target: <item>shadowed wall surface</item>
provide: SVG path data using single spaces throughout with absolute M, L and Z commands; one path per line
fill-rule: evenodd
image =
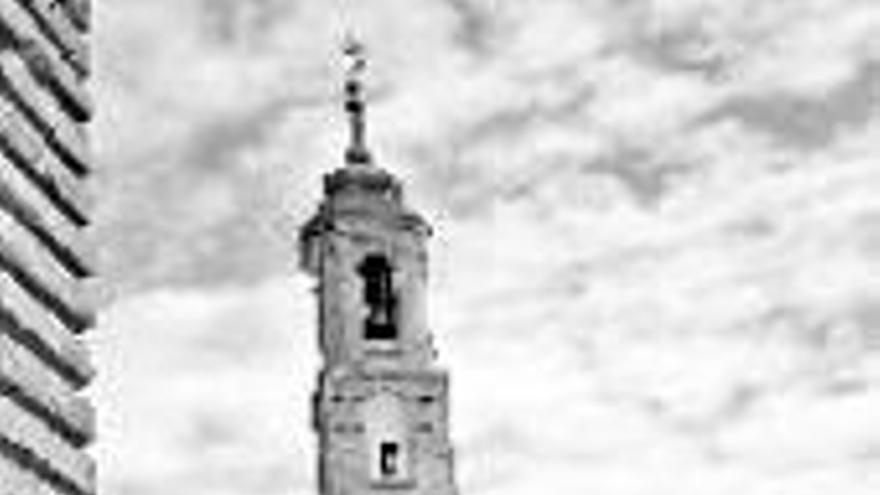
M 85 127 L 92 114 L 92 103 L 85 86 L 90 73 L 90 54 L 86 33 L 89 28 L 88 2 L 80 0 L 0 0 L 0 495 L 90 495 L 96 492 L 95 463 L 85 450 L 95 437 L 95 412 L 82 391 L 94 374 L 82 336 L 93 324 L 93 308 L 86 280 L 92 273 L 93 264 L 84 231 L 91 216 L 91 197 L 84 184 L 93 167 Z

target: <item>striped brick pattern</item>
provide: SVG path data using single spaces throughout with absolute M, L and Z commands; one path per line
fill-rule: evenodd
M 94 310 L 87 289 L 93 266 L 84 236 L 90 218 L 91 198 L 85 187 L 93 166 L 85 127 L 92 114 L 92 103 L 84 85 L 89 75 L 90 57 L 86 34 L 89 27 L 89 0 L 0 0 L 0 495 L 92 495 L 95 491 L 95 466 L 85 450 L 94 438 L 95 413 L 82 391 L 94 375 L 81 335 L 92 326 Z

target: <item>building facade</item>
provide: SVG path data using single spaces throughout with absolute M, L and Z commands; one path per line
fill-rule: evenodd
M 324 177 L 324 199 L 317 214 L 303 227 L 300 238 L 302 267 L 318 279 L 319 344 L 323 360 L 314 401 L 313 422 L 318 438 L 318 474 L 320 495 L 412 494 L 417 495 L 456 495 L 453 471 L 453 455 L 448 426 L 448 374 L 436 365 L 436 354 L 426 320 L 427 241 L 431 229 L 419 215 L 405 207 L 400 181 L 374 164 L 364 143 L 364 106 L 359 75 L 365 64 L 356 46 L 350 51 L 354 62 L 346 85 L 347 107 L 351 120 L 352 142 L 346 154 L 346 165 Z
M 86 451 L 95 434 L 94 410 L 82 391 L 94 375 L 82 336 L 93 324 L 93 310 L 87 287 L 92 265 L 84 234 L 89 222 L 91 197 L 84 186 L 92 169 L 86 127 L 93 110 L 84 84 L 89 77 L 89 0 L 0 0 L 0 495 L 89 495 L 95 492 L 95 466 Z

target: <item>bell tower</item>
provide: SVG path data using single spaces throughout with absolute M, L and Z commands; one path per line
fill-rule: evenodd
M 414 495 L 457 495 L 453 473 L 453 453 L 448 431 L 448 375 L 435 364 L 436 355 L 426 320 L 427 240 L 431 233 L 429 225 L 416 213 L 405 206 L 401 184 L 393 175 L 375 165 L 366 145 L 365 105 L 362 78 L 366 63 L 361 45 L 351 40 L 345 48 L 350 64 L 345 83 L 345 107 L 349 117 L 351 140 L 345 155 L 346 165 L 324 176 L 324 197 L 317 212 L 300 231 L 301 266 L 318 280 L 319 345 L 323 361 L 313 402 L 313 425 L 318 436 L 318 476 L 321 495 L 409 494 Z

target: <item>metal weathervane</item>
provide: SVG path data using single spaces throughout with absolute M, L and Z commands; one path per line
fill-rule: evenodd
M 344 43 L 343 52 L 347 62 L 345 86 L 345 109 L 349 116 L 351 139 L 346 154 L 346 161 L 350 164 L 368 164 L 371 160 L 369 151 L 366 145 L 366 106 L 363 79 L 367 66 L 366 53 L 363 44 L 353 36 L 349 35 Z

